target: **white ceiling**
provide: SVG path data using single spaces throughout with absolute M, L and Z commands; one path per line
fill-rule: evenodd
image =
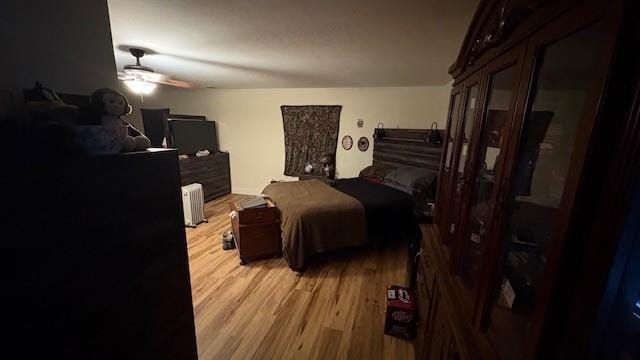
M 398 86 L 441 86 L 452 80 L 446 70 L 454 61 L 478 0 L 195 0 L 173 1 L 149 0 L 108 0 L 112 34 L 118 69 L 135 61 L 129 53 L 122 50 L 130 46 L 141 46 L 157 53 L 143 57 L 142 64 L 182 80 L 190 81 L 201 87 L 233 88 L 337 87 Z

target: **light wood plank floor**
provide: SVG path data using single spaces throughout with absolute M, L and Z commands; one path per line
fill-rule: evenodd
M 241 266 L 235 251 L 222 251 L 221 234 L 231 228 L 228 216 L 230 202 L 240 200 L 244 195 L 230 195 L 205 204 L 205 214 L 209 222 L 187 230 L 188 247 L 199 359 L 203 360 L 216 359 L 414 359 L 413 344 L 409 341 L 384 335 L 384 297 L 387 284 L 404 284 L 407 247 L 379 250 L 362 249 L 329 255 L 310 267 L 301 275 L 290 270 L 283 258 L 263 260 Z

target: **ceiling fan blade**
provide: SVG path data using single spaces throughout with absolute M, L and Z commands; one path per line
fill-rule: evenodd
M 185 81 L 174 79 L 173 79 L 166 77 L 161 77 L 157 80 L 151 80 L 156 83 L 157 83 L 174 87 L 190 89 L 190 88 L 194 88 L 194 84 Z
M 161 84 L 174 87 L 190 89 L 196 87 L 192 83 L 180 80 L 173 79 L 166 75 L 160 73 L 156 73 L 151 67 L 141 65 L 140 58 L 144 55 L 146 50 L 138 48 L 129 48 L 130 53 L 136 58 L 136 65 L 125 65 L 123 71 L 124 72 L 118 72 L 118 79 L 123 81 L 130 80 L 138 80 L 152 83 Z

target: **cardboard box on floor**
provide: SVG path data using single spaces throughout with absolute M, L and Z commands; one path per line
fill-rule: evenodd
M 385 334 L 399 337 L 410 338 L 414 338 L 416 331 L 416 326 L 417 314 L 416 310 L 415 297 L 412 290 L 401 286 L 391 285 L 387 288 L 386 299 L 386 309 Z

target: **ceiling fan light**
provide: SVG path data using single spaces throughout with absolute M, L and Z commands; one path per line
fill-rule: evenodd
M 124 80 L 125 85 L 131 90 L 135 93 L 140 94 L 147 95 L 151 93 L 155 89 L 156 85 L 155 83 L 148 82 L 144 80 L 136 79 L 129 80 Z

